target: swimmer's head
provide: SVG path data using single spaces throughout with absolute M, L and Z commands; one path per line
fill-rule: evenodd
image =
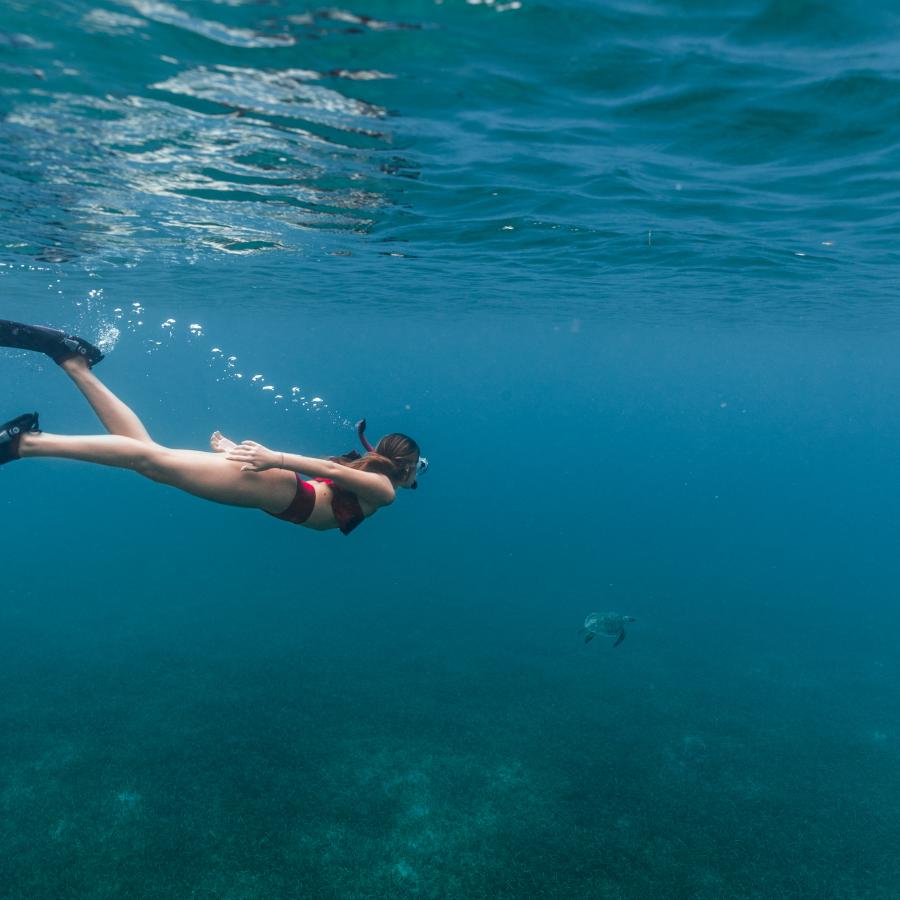
M 389 459 L 395 469 L 392 473 L 386 472 L 394 483 L 400 487 L 417 488 L 417 476 L 427 469 L 428 463 L 421 455 L 419 446 L 412 438 L 400 433 L 392 433 L 381 438 L 374 450 L 375 455 Z
M 374 471 L 389 477 L 395 486 L 413 489 L 417 489 L 417 477 L 428 469 L 428 460 L 421 456 L 419 445 L 409 436 L 399 433 L 394 433 L 384 436 L 374 448 L 364 436 L 365 420 L 361 420 L 356 426 L 361 441 L 368 454 L 361 458 L 355 453 L 347 454 L 342 457 L 331 457 L 336 461 L 351 467 L 366 471 Z

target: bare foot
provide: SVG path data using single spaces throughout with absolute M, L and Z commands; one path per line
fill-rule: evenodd
M 227 452 L 237 446 L 235 442 L 223 436 L 220 431 L 215 431 L 210 438 L 210 446 L 213 451 L 222 453 Z

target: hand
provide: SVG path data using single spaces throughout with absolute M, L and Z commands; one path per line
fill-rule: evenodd
M 250 471 L 259 472 L 278 467 L 283 460 L 283 454 L 272 451 L 253 441 L 245 440 L 231 449 L 226 454 L 227 459 L 244 463 L 241 467 L 241 471 Z

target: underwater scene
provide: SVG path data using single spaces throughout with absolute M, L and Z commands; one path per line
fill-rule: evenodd
M 0 900 L 155 898 L 520 899 L 900 898 L 900 465 L 900 306 L 900 13 L 895 3 L 799 0 L 350 0 L 344 7 L 280 0 L 3 0 L 0 20 Z M 407 461 L 366 451 L 355 426 L 363 418 L 370 443 L 397 432 L 418 442 Z M 327 461 L 352 450 L 395 467 L 376 471 Z M 313 491 L 305 524 L 277 517 Z M 343 535 L 339 496 L 363 511 Z M 216 430 L 240 447 L 215 454 L 209 439 Z

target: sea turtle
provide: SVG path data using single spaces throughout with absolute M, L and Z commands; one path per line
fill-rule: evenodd
M 625 624 L 635 621 L 635 617 L 627 616 L 612 612 L 605 613 L 591 613 L 585 619 L 584 626 L 580 632 L 585 635 L 585 643 L 593 639 L 597 634 L 616 635 L 616 639 L 613 646 L 617 646 L 626 638 Z

